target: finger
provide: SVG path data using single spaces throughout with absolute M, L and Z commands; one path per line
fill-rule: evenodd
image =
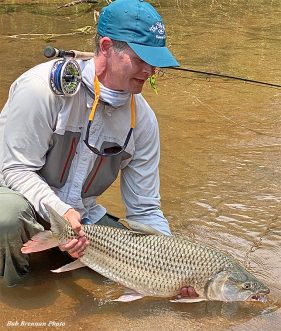
M 199 296 L 193 287 L 189 286 L 187 287 L 185 287 L 180 290 L 180 297 L 197 297 Z
M 71 225 L 74 232 L 80 237 L 85 237 L 86 234 L 85 233 L 82 228 L 82 225 L 80 223 L 76 225 L 75 223 L 74 225 L 72 221 L 71 224 Z
M 198 295 L 193 287 L 189 286 L 190 287 L 187 287 L 188 296 L 192 297 L 196 297 L 200 296 Z
M 76 251 L 72 253 L 67 252 L 71 255 L 71 256 L 77 259 L 80 258 L 85 255 L 85 249 L 82 250 L 77 252 Z
M 79 243 L 83 243 L 84 244 L 89 243 L 89 242 L 86 237 L 87 236 L 81 236 L 80 238 L 80 236 L 77 238 Z
M 190 295 L 188 295 L 188 290 L 185 286 L 185 288 L 183 288 L 180 290 L 180 294 L 182 297 L 186 297 Z
M 85 237 L 86 235 L 82 228 L 77 232 L 77 233 L 79 237 Z
M 78 239 L 73 239 L 69 241 L 65 244 L 63 245 L 61 245 L 58 247 L 63 251 L 67 251 L 73 248 L 78 243 Z
M 74 246 L 73 246 L 68 249 L 68 253 L 72 254 L 73 253 L 77 252 L 78 253 L 84 251 L 88 245 L 87 242 L 88 242 L 86 238 L 87 237 L 80 237 Z
M 77 243 L 75 246 L 67 250 L 68 253 L 71 254 L 78 252 L 82 247 L 84 247 L 81 243 Z
M 70 222 L 72 228 L 77 235 L 81 236 L 85 235 L 84 230 L 83 232 L 82 227 L 80 223 L 80 222 L 72 220 L 68 221 Z
M 81 257 L 80 255 L 75 252 L 76 253 L 71 253 L 67 252 L 74 258 L 77 259 Z
M 88 248 L 84 246 L 82 247 L 75 252 L 76 253 L 80 256 L 79 257 L 83 256 L 86 248 Z

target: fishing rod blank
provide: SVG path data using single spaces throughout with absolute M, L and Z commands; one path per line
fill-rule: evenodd
M 88 60 L 94 57 L 94 53 L 90 52 L 87 52 L 72 50 L 65 51 L 65 50 L 55 48 L 51 46 L 47 46 L 44 51 L 44 53 L 45 57 L 50 58 L 55 57 L 67 59 L 67 58 L 78 59 Z M 194 73 L 224 78 L 242 81 L 266 86 L 281 88 L 281 85 L 272 83 L 255 80 L 246 78 L 239 77 L 226 74 L 203 71 L 192 69 L 185 68 L 181 67 L 169 67 L 168 69 Z
M 207 75 L 212 76 L 220 77 L 224 78 L 237 80 L 246 82 L 258 84 L 272 87 L 276 87 L 281 88 L 281 85 L 277 84 L 250 79 L 234 76 L 229 75 L 225 74 L 217 73 L 212 72 L 202 71 L 191 69 L 179 67 L 170 67 L 169 69 L 177 70 L 182 71 L 195 73 Z

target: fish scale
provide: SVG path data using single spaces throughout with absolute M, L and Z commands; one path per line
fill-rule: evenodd
M 196 286 L 197 293 L 204 292 L 204 287 L 207 279 L 213 274 L 232 265 L 232 260 L 210 247 L 200 245 L 183 238 L 141 234 L 119 229 L 96 225 L 85 225 L 84 230 L 90 243 L 86 250 L 84 255 L 80 260 L 89 267 L 106 277 L 140 293 L 146 295 L 154 295 L 167 297 L 176 295 L 182 286 Z M 65 240 L 75 236 L 71 228 L 69 226 Z M 202 262 L 206 267 L 202 269 Z
M 150 233 L 143 233 L 93 224 L 94 225 L 84 225 L 83 229 L 90 245 L 85 249 L 83 256 L 67 265 L 53 271 L 58 272 L 68 271 L 87 266 L 104 276 L 123 285 L 133 291 L 120 297 L 116 301 L 130 301 L 138 299 L 144 296 L 171 297 L 176 296 L 183 287 L 193 286 L 200 297 L 193 299 L 180 298 L 180 301 L 220 300 L 225 301 L 266 301 L 266 296 L 270 291 L 267 286 L 252 275 L 229 255 L 211 246 L 192 241 L 182 236 L 166 236 L 157 234 L 149 227 L 134 224 L 135 228 Z M 28 253 L 40 251 L 66 243 L 70 239 L 77 237 L 68 222 L 50 207 L 48 207 L 51 223 L 51 231 L 44 231 L 33 236 L 22 248 L 22 253 Z

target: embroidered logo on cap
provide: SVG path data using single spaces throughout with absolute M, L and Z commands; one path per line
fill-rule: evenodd
M 163 23 L 162 22 L 158 22 L 156 23 L 150 27 L 149 31 L 150 31 L 156 34 L 156 38 L 159 39 L 164 39 L 166 38 L 165 33 L 165 27 Z

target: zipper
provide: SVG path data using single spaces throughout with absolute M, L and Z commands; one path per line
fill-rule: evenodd
M 76 140 L 75 136 L 72 140 L 70 149 L 65 163 L 63 169 L 60 179 L 60 183 L 62 182 L 67 168 L 70 161 L 72 155 L 75 150 L 76 146 Z
M 104 156 L 100 156 L 100 159 L 96 169 L 89 182 L 86 187 L 84 191 L 84 193 L 88 193 L 87 192 L 89 189 L 99 170 L 100 169 L 103 162 L 105 158 Z

